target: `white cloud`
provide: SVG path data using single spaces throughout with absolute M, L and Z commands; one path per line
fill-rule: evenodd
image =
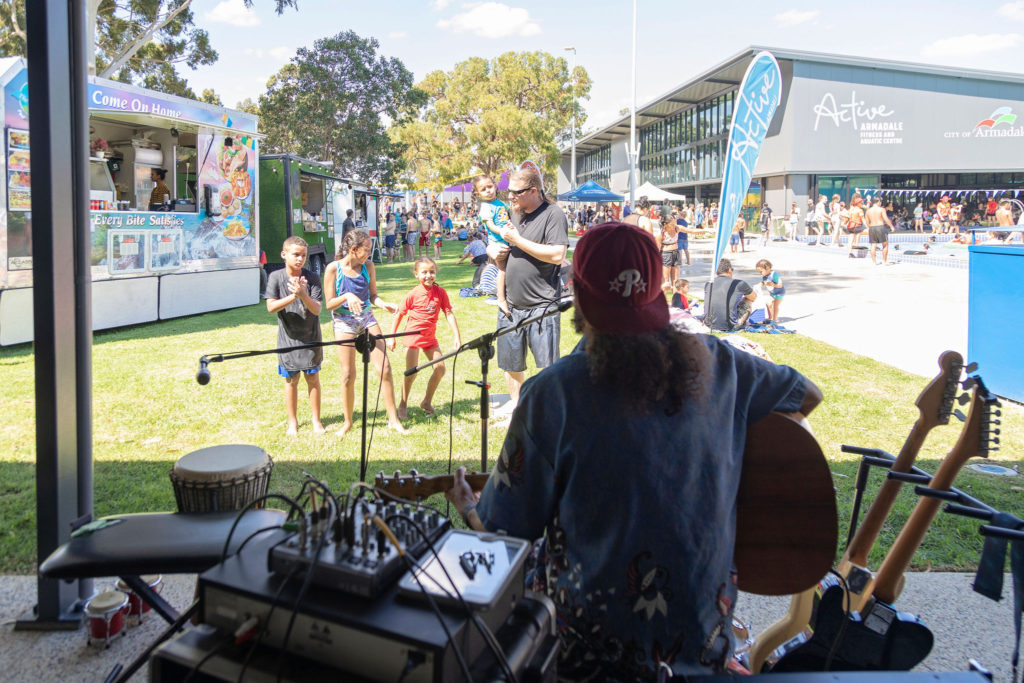
M 799 25 L 815 19 L 820 14 L 819 10 L 800 11 L 792 9 L 785 12 L 775 15 L 775 19 L 778 24 L 783 27 L 790 27 Z
M 278 60 L 288 60 L 294 55 L 295 51 L 291 48 L 284 46 L 279 46 L 269 49 L 267 52 L 270 56 Z
M 467 10 L 450 18 L 438 21 L 437 26 L 455 33 L 469 32 L 484 38 L 495 39 L 513 36 L 531 36 L 541 33 L 540 26 L 530 18 L 527 9 L 510 7 L 502 3 L 492 2 L 464 4 L 463 9 Z
M 971 33 L 964 35 L 940 39 L 931 42 L 920 51 L 922 55 L 928 57 L 963 57 L 1001 50 L 1021 45 L 1022 36 L 1016 33 L 979 35 Z
M 451 4 L 451 0 L 432 0 L 430 4 L 431 8 L 435 10 L 442 10 Z
M 249 27 L 259 25 L 260 21 L 254 10 L 245 7 L 243 0 L 223 0 L 204 16 L 205 20 L 221 23 L 225 23 L 241 27 Z
M 407 32 L 403 31 L 397 31 L 395 32 L 391 32 L 387 34 L 387 38 L 392 39 L 402 39 L 408 37 Z
M 1003 5 L 997 10 L 997 14 L 1003 17 L 1013 20 L 1019 20 L 1024 21 L 1024 0 L 1019 0 L 1015 2 L 1010 2 Z

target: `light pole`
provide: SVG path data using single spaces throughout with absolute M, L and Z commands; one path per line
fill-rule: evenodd
M 636 140 L 636 65 L 637 39 L 637 0 L 634 0 L 633 5 L 632 59 L 632 92 L 630 126 L 630 145 L 628 153 L 630 163 L 629 186 L 629 199 L 631 208 L 635 209 L 636 166 L 638 161 L 638 152 Z
M 570 182 L 570 190 L 575 189 L 577 185 L 576 166 L 576 118 L 574 84 L 574 73 L 576 61 L 576 49 L 574 46 L 564 47 L 564 51 L 568 51 L 572 53 L 572 58 L 570 70 L 570 86 L 573 99 L 573 115 L 571 141 L 571 159 Z

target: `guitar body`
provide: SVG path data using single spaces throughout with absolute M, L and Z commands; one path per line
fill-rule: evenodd
M 889 605 L 877 603 L 863 616 L 855 613 L 849 616 L 846 611 L 846 593 L 835 578 L 829 577 L 815 592 L 812 626 L 777 649 L 766 666 L 766 670 L 773 672 L 844 671 L 907 671 L 918 665 L 930 652 L 934 641 L 932 633 L 916 616 L 898 612 Z
M 746 592 L 764 595 L 788 595 L 813 588 L 831 567 L 837 548 L 838 517 L 831 472 L 820 447 L 809 430 L 792 418 L 779 413 L 771 413 L 748 429 L 737 498 L 737 525 L 734 557 L 738 588 Z M 397 471 L 392 478 L 378 473 L 374 486 L 395 497 L 416 500 L 451 489 L 454 480 L 451 475 L 423 476 L 411 470 L 406 476 Z M 472 490 L 480 490 L 486 482 L 488 474 L 466 474 Z

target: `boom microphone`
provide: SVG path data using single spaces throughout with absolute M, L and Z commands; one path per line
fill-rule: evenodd
M 198 384 L 205 385 L 209 383 L 211 376 L 207 366 L 209 362 L 204 355 L 199 362 L 199 369 L 196 375 L 196 380 Z

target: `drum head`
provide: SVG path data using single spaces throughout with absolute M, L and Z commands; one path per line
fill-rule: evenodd
M 155 587 L 161 583 L 162 577 L 160 574 L 153 574 L 151 575 L 144 575 L 140 576 L 141 580 L 151 588 Z
M 93 615 L 103 615 L 121 608 L 128 602 L 128 597 L 125 593 L 115 590 L 98 593 L 86 604 L 86 613 Z
M 174 473 L 183 480 L 195 482 L 206 481 L 218 481 L 240 477 L 252 473 L 269 463 L 269 456 L 263 449 L 250 445 L 219 445 L 198 450 L 184 456 L 177 461 L 174 467 Z

